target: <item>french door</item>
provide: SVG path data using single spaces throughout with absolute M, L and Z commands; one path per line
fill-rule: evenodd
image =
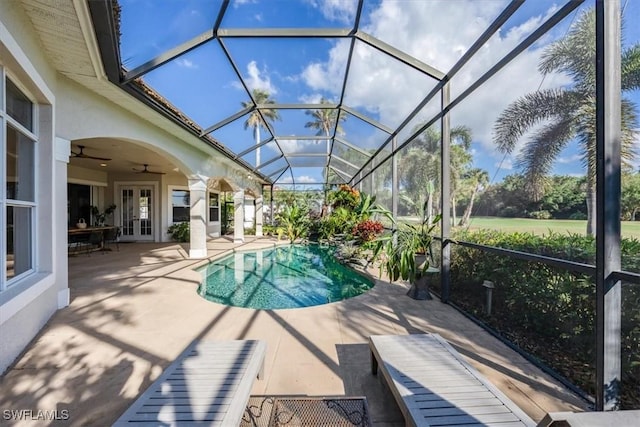
M 123 186 L 120 189 L 120 221 L 122 232 L 121 239 L 127 241 L 154 241 L 154 216 L 153 207 L 155 203 L 153 186 L 135 185 Z

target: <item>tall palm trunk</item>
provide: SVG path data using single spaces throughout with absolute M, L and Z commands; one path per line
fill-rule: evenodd
M 433 215 L 433 192 L 429 192 L 427 200 L 426 207 L 427 212 L 426 213 L 427 223 L 430 224 L 432 223 Z
M 460 226 L 464 226 L 469 222 L 473 207 L 475 198 L 480 186 L 476 185 L 473 190 L 470 198 L 468 206 L 467 206 L 463 215 L 458 225 Z
M 259 145 L 260 141 L 260 127 L 257 123 L 254 128 L 254 136 L 256 144 L 257 145 Z M 256 147 L 256 167 L 259 167 L 261 162 L 260 153 L 260 147 Z
M 452 224 L 455 225 L 456 223 L 457 218 L 456 217 L 456 200 L 455 196 L 452 196 L 451 201 L 451 206 Z
M 596 195 L 595 180 L 589 179 L 588 180 L 586 192 L 587 216 L 587 225 L 586 232 L 587 236 L 595 236 L 596 232 L 596 222 L 597 218 L 596 212 L 597 208 L 596 203 Z

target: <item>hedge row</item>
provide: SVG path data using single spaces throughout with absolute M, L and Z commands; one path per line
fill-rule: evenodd
M 588 393 L 593 394 L 595 389 L 595 286 L 593 278 L 588 275 L 570 272 L 536 262 L 524 261 L 453 244 L 451 259 L 451 301 L 492 326 L 507 338 L 547 364 Z M 460 232 L 454 236 L 455 240 L 509 249 L 590 264 L 595 264 L 595 240 L 590 237 L 552 233 L 543 237 L 527 233 L 508 233 L 481 230 Z M 640 285 L 622 284 L 622 363 L 623 373 L 622 384 L 623 406 L 627 409 L 640 409 Z M 621 246 L 624 271 L 640 271 L 640 241 L 624 239 Z M 482 284 L 485 279 L 495 283 L 492 301 L 492 313 L 489 317 L 485 311 L 486 291 Z

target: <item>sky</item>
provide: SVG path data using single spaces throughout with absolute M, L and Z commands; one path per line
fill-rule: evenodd
M 246 90 L 261 89 L 268 91 L 278 103 L 314 103 L 323 98 L 337 103 L 342 90 L 350 43 L 348 39 L 279 39 L 227 38 L 221 43 L 213 41 L 191 51 L 145 75 L 144 80 L 202 127 L 207 128 L 238 112 L 249 99 Z M 361 30 L 443 72 L 447 72 L 509 2 L 502 0 L 365 0 L 360 23 Z M 546 46 L 563 35 L 580 12 L 594 4 L 593 0 L 584 4 L 451 111 L 451 126 L 465 125 L 472 130 L 474 167 L 485 169 L 495 183 L 517 171 L 517 151 L 508 156 L 498 152 L 492 140 L 492 129 L 497 116 L 514 100 L 539 88 L 557 88 L 570 84 L 570 77 L 559 74 L 540 75 L 537 66 Z M 391 129 L 396 129 L 436 84 L 436 80 L 359 41 L 355 46 L 348 76 L 343 104 Z M 121 34 L 121 56 L 124 66 L 131 69 L 211 28 L 221 5 L 221 0 L 119 0 L 122 7 Z M 352 28 L 356 9 L 356 0 L 235 0 L 229 5 L 220 30 L 246 28 Z M 527 0 L 500 30 L 451 81 L 452 98 L 456 97 L 563 5 L 565 1 Z M 368 150 L 379 147 L 388 137 L 386 133 L 350 115 L 342 124 L 346 141 Z M 245 129 L 244 117 L 214 131 L 211 135 L 239 154 L 255 144 L 252 129 Z M 292 173 L 287 172 L 279 182 L 317 182 L 322 180 L 323 157 L 294 157 Z M 280 150 L 294 155 L 309 149 L 320 155 L 326 151 L 324 143 L 293 139 L 269 143 L 259 150 L 262 164 L 275 158 Z M 316 132 L 304 126 L 311 118 L 302 111 L 281 111 L 281 120 L 273 123 L 277 136 L 311 136 Z M 570 144 L 558 157 L 553 172 L 559 174 L 585 175 L 576 144 Z M 626 45 L 640 42 L 640 28 L 632 24 L 640 15 L 640 0 L 622 0 L 626 24 L 623 33 Z M 438 111 L 437 99 L 427 105 L 399 134 L 399 142 L 404 141 L 417 126 Z M 277 172 L 287 163 L 281 158 L 260 170 L 267 175 Z M 242 158 L 255 166 L 256 151 Z M 627 96 L 640 106 L 640 93 L 632 93 Z M 351 166 L 335 163 L 340 169 L 350 172 Z

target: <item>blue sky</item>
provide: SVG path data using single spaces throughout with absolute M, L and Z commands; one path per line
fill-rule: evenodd
M 312 103 L 322 98 L 337 101 L 342 87 L 349 44 L 346 39 L 259 39 L 240 38 L 208 43 L 145 75 L 144 80 L 205 129 L 239 111 L 249 99 L 234 69 L 225 58 L 228 52 L 249 90 L 257 88 L 266 90 L 280 103 Z M 440 70 L 447 71 L 508 2 L 501 0 L 391 0 L 365 1 L 360 26 L 362 30 Z M 466 125 L 472 129 L 475 166 L 486 170 L 498 181 L 514 171 L 515 158 L 496 152 L 491 139 L 491 129 L 496 117 L 513 100 L 540 87 L 558 87 L 571 83 L 565 75 L 540 76 L 536 67 L 544 47 L 564 34 L 575 17 L 574 13 L 452 111 L 452 125 Z M 220 0 L 122 0 L 121 53 L 123 64 L 131 69 L 200 34 L 212 26 L 221 4 Z M 362 43 L 356 43 L 343 104 L 391 128 L 396 128 L 437 82 L 436 81 Z M 350 28 L 353 23 L 356 2 L 351 0 L 232 0 L 220 29 L 255 28 Z M 454 97 L 514 47 L 564 3 L 544 0 L 528 0 L 500 31 L 452 81 L 452 93 Z M 385 133 L 351 116 L 343 124 L 346 141 L 366 149 L 376 148 L 388 137 Z M 244 129 L 244 117 L 211 134 L 237 153 L 254 145 L 252 131 Z M 282 111 L 283 120 L 273 123 L 277 136 L 312 135 L 313 131 L 304 127 L 310 117 L 299 111 Z M 293 175 L 298 182 L 322 181 L 322 168 L 302 166 L 323 164 L 319 158 L 296 158 Z M 559 157 L 554 172 L 562 174 L 585 174 L 575 146 L 569 146 Z M 310 148 L 319 153 L 324 151 L 323 142 L 287 140 L 278 140 L 279 148 L 290 153 L 299 153 Z M 400 135 L 401 142 L 416 125 L 434 113 L 438 106 L 432 101 Z M 640 16 L 640 0 L 623 1 L 626 22 L 630 23 Z M 270 143 L 259 151 L 263 164 L 278 154 L 277 143 Z M 625 36 L 627 44 L 640 41 L 640 30 L 634 25 L 625 25 Z M 268 166 L 263 172 L 272 173 L 287 164 L 283 159 Z M 252 165 L 256 162 L 254 151 L 243 158 Z M 640 94 L 630 96 L 640 105 Z M 593 5 L 589 0 L 580 10 Z

